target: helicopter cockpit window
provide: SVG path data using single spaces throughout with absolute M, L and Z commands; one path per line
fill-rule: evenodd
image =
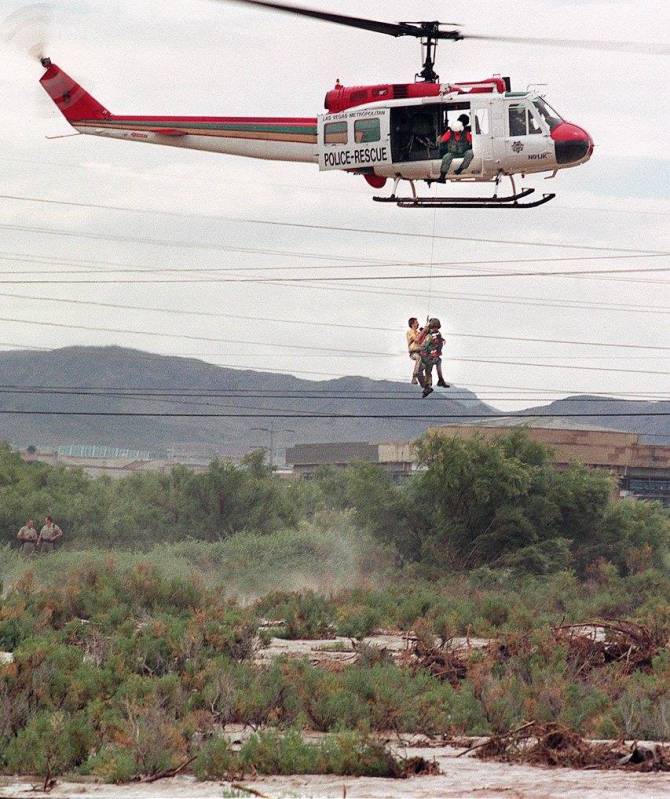
M 536 116 L 534 111 L 530 108 L 527 109 L 528 119 L 528 126 L 529 134 L 542 134 L 543 132 L 539 122 Z
M 528 133 L 526 107 L 522 105 L 512 105 L 509 109 L 509 135 L 512 137 L 517 137 L 526 136 Z
M 561 116 L 542 98 L 537 98 L 533 104 L 541 116 L 548 125 L 550 130 L 554 130 L 563 120 Z
M 355 143 L 367 143 L 380 141 L 381 137 L 381 128 L 379 118 L 355 120 L 354 131 Z
M 346 121 L 340 122 L 327 123 L 324 127 L 324 141 L 325 145 L 335 145 L 348 144 L 348 126 Z

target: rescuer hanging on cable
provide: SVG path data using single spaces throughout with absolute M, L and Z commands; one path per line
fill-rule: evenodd
M 441 358 L 444 341 L 440 331 L 441 323 L 438 318 L 431 318 L 422 332 L 419 336 L 418 341 L 423 369 L 423 378 L 422 382 L 424 398 L 433 392 L 432 383 L 432 371 L 435 366 L 438 378 L 438 386 L 446 388 L 450 387 L 444 380 L 441 367 Z

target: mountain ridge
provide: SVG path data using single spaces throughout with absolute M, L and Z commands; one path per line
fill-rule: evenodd
M 459 389 L 459 401 L 437 391 L 425 404 L 408 383 L 381 381 L 355 376 L 315 382 L 287 374 L 221 367 L 194 358 L 163 356 L 120 347 L 72 347 L 46 351 L 13 351 L 0 353 L 0 437 L 18 447 L 98 443 L 110 446 L 157 449 L 179 446 L 209 447 L 214 454 L 238 454 L 264 444 L 267 438 L 252 429 L 293 414 L 387 414 L 419 412 L 435 414 L 434 419 L 327 419 L 289 418 L 279 426 L 294 430 L 287 443 L 312 443 L 320 441 L 361 441 L 417 438 L 430 425 L 444 423 L 455 413 L 486 415 L 497 412 L 466 389 Z M 227 418 L 132 416 L 37 416 L 6 413 L 10 410 L 60 412 L 175 414 L 232 414 Z M 225 397 L 189 397 L 187 392 L 224 393 Z M 120 389 L 142 391 L 142 396 L 126 397 Z M 56 387 L 64 393 L 44 393 L 39 387 Z M 169 400 L 150 393 L 170 390 Z
M 128 348 L 79 346 L 53 350 L 0 352 L 0 438 L 17 447 L 95 444 L 136 449 L 196 451 L 213 455 L 238 455 L 268 443 L 269 428 L 275 426 L 277 448 L 298 443 L 412 440 L 434 425 L 482 422 L 501 413 L 467 389 L 458 387 L 458 400 L 451 392 L 436 392 L 426 401 L 407 383 L 352 376 L 322 381 L 309 380 L 288 374 L 222 367 L 194 358 L 158 355 Z M 670 443 L 670 403 L 623 400 L 582 394 L 514 412 L 509 417 L 532 416 L 534 424 L 550 415 L 551 426 L 594 427 L 635 432 L 651 443 Z M 151 414 L 144 416 L 81 416 L 12 414 L 11 410 L 57 412 L 85 411 L 96 414 Z M 431 413 L 430 419 L 346 419 L 346 414 L 382 415 Z M 639 415 L 652 410 L 669 413 L 667 417 Z M 311 419 L 308 414 L 335 414 L 331 419 Z M 62 393 L 45 393 L 40 387 L 57 387 Z M 630 416 L 613 417 L 601 414 L 630 412 Z M 575 414 L 596 414 L 579 420 Z M 206 395 L 189 398 L 189 391 Z M 227 414 L 223 417 L 202 416 L 206 414 Z

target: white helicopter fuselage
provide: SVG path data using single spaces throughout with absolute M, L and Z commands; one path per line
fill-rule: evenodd
M 536 93 L 468 94 L 445 92 L 438 97 L 425 97 L 412 100 L 392 100 L 383 104 L 373 103 L 318 117 L 318 157 L 320 170 L 362 171 L 381 177 L 414 180 L 437 180 L 441 175 L 440 137 L 458 117 L 468 116 L 472 142 L 473 160 L 461 176 L 447 175 L 450 180 L 491 181 L 502 175 L 551 172 L 585 163 L 592 154 L 593 144 L 585 130 L 564 121 Z M 461 162 L 455 158 L 454 167 Z

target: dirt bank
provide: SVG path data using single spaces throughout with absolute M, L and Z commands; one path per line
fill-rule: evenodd
M 336 637 L 331 639 L 316 640 L 272 638 L 268 646 L 258 649 L 255 659 L 257 663 L 264 663 L 281 656 L 296 658 L 308 658 L 313 665 L 321 665 L 333 663 L 352 664 L 356 659 L 356 651 L 352 638 Z M 416 640 L 412 633 L 405 634 L 394 632 L 378 632 L 364 639 L 364 644 L 389 653 L 394 660 L 400 661 L 412 648 Z M 454 638 L 450 643 L 449 650 L 464 653 L 485 647 L 490 643 L 490 639 L 476 638 Z

